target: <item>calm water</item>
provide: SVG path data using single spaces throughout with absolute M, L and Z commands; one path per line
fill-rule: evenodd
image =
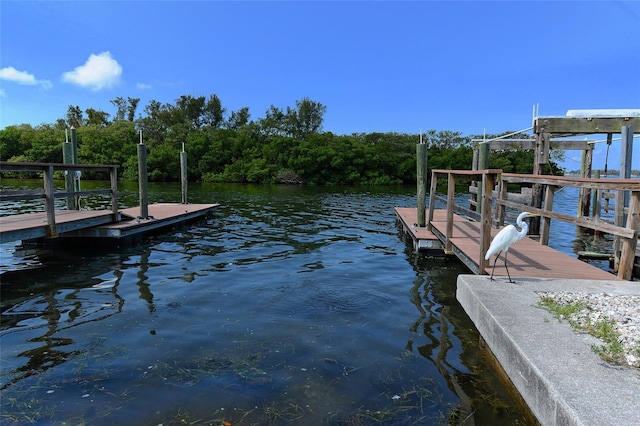
M 190 202 L 222 204 L 210 217 L 152 237 L 137 246 L 106 250 L 40 249 L 5 243 L 0 254 L 2 303 L 0 387 L 2 424 L 132 425 L 185 424 L 330 424 L 353 425 L 380 424 L 528 424 L 532 423 L 478 344 L 479 334 L 455 299 L 456 276 L 468 272 L 459 261 L 429 258 L 414 254 L 395 225 L 394 206 L 415 206 L 415 188 L 354 189 L 190 184 Z M 151 185 L 151 201 L 180 201 L 178 184 Z M 122 206 L 136 206 L 136 186 L 121 186 Z M 578 240 L 572 228 L 560 248 L 570 252 Z M 2 185 L 28 186 L 32 183 L 3 180 Z M 3 213 L 18 206 L 5 205 Z M 101 202 L 87 199 L 87 206 Z

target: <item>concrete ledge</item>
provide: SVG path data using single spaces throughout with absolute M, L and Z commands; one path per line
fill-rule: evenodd
M 591 350 L 591 345 L 602 343 L 590 335 L 575 330 L 565 321 L 560 322 L 543 309 L 534 306 L 540 301 L 537 291 L 565 291 L 640 295 L 640 282 L 618 281 L 519 278 L 514 285 L 501 278 L 493 282 L 487 276 L 459 275 L 457 285 L 457 298 L 523 398 L 542 425 L 640 425 L 640 370 L 628 367 L 615 366 L 605 362 Z

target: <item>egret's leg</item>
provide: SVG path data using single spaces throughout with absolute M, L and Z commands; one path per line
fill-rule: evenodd
M 505 267 L 507 272 L 508 278 L 510 283 L 514 283 L 511 278 L 510 275 L 508 268 L 507 259 L 508 251 L 505 251 L 504 259 Z
M 502 252 L 498 252 L 494 261 L 492 271 L 490 278 L 491 281 L 495 280 L 493 278 L 493 277 L 495 269 L 496 264 L 499 257 L 501 253 Z

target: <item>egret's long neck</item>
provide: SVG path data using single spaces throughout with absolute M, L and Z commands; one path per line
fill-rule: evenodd
M 526 236 L 528 232 L 528 224 L 525 222 L 521 220 L 520 219 L 517 223 L 521 229 L 519 232 L 520 239 Z

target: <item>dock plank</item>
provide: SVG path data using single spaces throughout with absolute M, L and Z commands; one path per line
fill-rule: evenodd
M 508 257 L 509 263 L 509 270 L 512 278 L 526 277 L 610 280 L 620 280 L 617 276 L 587 263 L 539 243 L 529 237 L 525 237 L 510 248 Z M 480 254 L 480 223 L 471 221 L 454 213 L 453 231 L 451 242 L 453 246 L 453 251 L 474 273 L 478 274 L 478 260 L 485 254 Z M 440 236 L 441 241 L 446 233 L 446 210 L 434 210 L 433 231 L 428 238 Z M 417 216 L 416 209 L 396 208 L 397 217 L 402 221 L 408 223 Z M 496 265 L 494 277 L 507 277 L 502 255 Z M 413 238 L 422 238 L 425 234 L 411 233 Z M 500 229 L 491 229 L 492 238 L 498 233 Z M 492 258 L 490 266 L 485 272 L 490 274 L 494 258 Z
M 45 212 L 39 212 L 37 213 L 31 213 L 0 217 L 0 243 L 4 243 L 19 240 L 26 240 L 47 237 L 48 231 L 47 216 Z M 55 214 L 56 226 L 58 234 L 109 223 L 113 222 L 113 212 L 109 210 L 85 210 L 81 211 L 73 210 L 56 210 Z
M 219 206 L 219 204 L 188 204 L 166 203 L 148 204 L 148 209 L 149 218 L 143 218 L 139 217 L 140 211 L 140 207 L 127 208 L 120 211 L 123 218 L 129 219 L 117 222 L 82 230 L 72 235 L 76 237 L 96 237 L 121 238 L 177 224 L 203 216 Z
M 425 227 L 417 227 L 417 209 L 397 207 L 396 206 L 395 211 L 403 226 L 404 232 L 410 234 L 414 244 L 414 250 L 434 250 L 440 252 L 443 247 L 440 239 Z M 442 211 L 436 210 L 435 212 L 439 214 Z
M 192 204 L 158 203 L 148 205 L 149 219 L 136 219 L 140 211 L 139 207 L 123 209 L 119 211 L 118 216 L 124 220 L 115 223 L 113 211 L 108 210 L 55 210 L 55 218 L 58 237 L 100 237 L 119 238 L 141 233 L 194 219 L 207 214 L 220 204 Z M 49 236 L 46 212 L 40 212 L 0 217 L 0 243 L 5 243 L 13 241 L 44 238 Z

